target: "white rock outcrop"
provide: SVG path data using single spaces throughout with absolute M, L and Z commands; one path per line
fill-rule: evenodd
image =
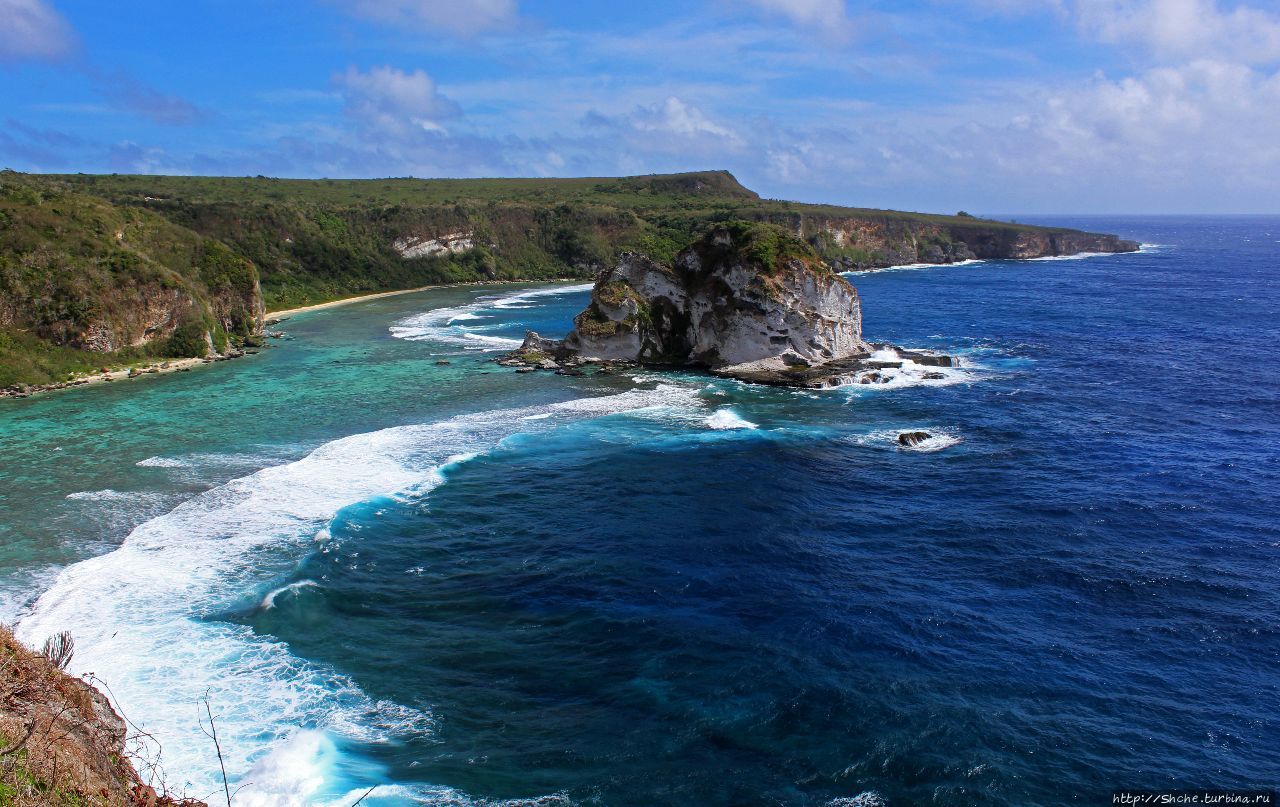
M 590 306 L 575 319 L 575 330 L 565 339 L 565 346 L 585 360 L 613 360 L 701 366 L 730 373 L 817 366 L 870 352 L 862 338 L 860 304 L 855 288 L 831 270 L 799 240 L 784 243 L 762 263 L 760 245 L 786 236 L 763 225 L 715 228 L 696 244 L 682 252 L 670 268 L 635 253 L 624 254 L 614 268 L 598 279 Z
M 407 236 L 396 239 L 393 243 L 393 248 L 405 259 L 410 259 L 462 253 L 475 248 L 474 231 L 461 231 L 449 233 L 430 239 L 420 236 Z

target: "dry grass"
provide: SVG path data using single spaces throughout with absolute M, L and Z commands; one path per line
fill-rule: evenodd
M 46 645 L 49 656 L 35 652 L 18 642 L 9 630 L 0 626 L 0 806 L 9 807 L 151 807 L 182 804 L 141 783 L 125 752 L 128 728 L 103 695 L 88 684 L 61 672 L 75 650 L 68 636 L 53 637 Z M 195 807 L 199 802 L 186 802 L 184 807 Z

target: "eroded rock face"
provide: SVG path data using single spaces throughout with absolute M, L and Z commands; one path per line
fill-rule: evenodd
M 698 366 L 728 372 L 810 367 L 867 353 L 869 348 L 862 338 L 860 304 L 855 288 L 829 268 L 807 244 L 773 225 L 733 223 L 715 227 L 694 245 L 680 253 L 671 267 L 660 264 L 640 254 L 627 253 L 597 281 L 590 305 L 575 320 L 575 330 L 565 339 L 565 348 L 584 359 Z
M 435 238 L 428 238 L 421 236 L 408 236 L 395 239 L 392 247 L 405 259 L 410 259 L 460 253 L 473 249 L 475 244 L 473 231 L 460 231 L 445 234 Z

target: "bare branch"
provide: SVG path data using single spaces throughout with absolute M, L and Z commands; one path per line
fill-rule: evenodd
M 8 756 L 22 749 L 30 739 L 36 730 L 37 720 L 33 718 L 32 722 L 28 728 L 24 737 L 17 743 L 8 749 L 0 750 L 0 757 Z
M 207 691 L 203 701 L 210 729 L 206 734 L 213 741 L 219 762 L 224 789 L 224 793 L 226 797 L 227 807 L 231 807 L 232 797 L 227 778 L 224 759 L 217 736 L 215 719 L 212 714 Z M 204 732 L 203 723 L 200 729 Z

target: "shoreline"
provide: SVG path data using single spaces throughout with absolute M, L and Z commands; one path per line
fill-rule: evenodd
M 159 375 L 190 370 L 199 365 L 214 363 L 256 354 L 264 348 L 198 358 L 182 358 L 164 359 L 80 376 L 67 381 L 41 385 L 32 385 L 18 389 L 10 388 L 0 389 L 0 399 L 23 399 L 39 394 L 137 378 L 148 375 Z M 436 289 L 517 284 L 570 282 L 581 279 L 560 277 L 540 280 L 513 280 L 467 281 L 445 284 L 436 284 L 406 289 L 371 293 L 317 304 L 265 313 L 264 326 L 275 324 L 296 314 L 337 307 L 368 300 L 403 295 Z
M 160 375 L 190 370 L 199 365 L 219 362 L 256 354 L 257 348 L 252 353 L 243 351 L 231 354 L 221 354 L 214 356 L 198 358 L 180 358 L 166 359 L 148 364 L 137 364 L 129 367 L 111 370 L 77 377 L 68 381 L 42 385 L 32 385 L 17 391 L 11 388 L 0 390 L 0 398 L 22 399 L 38 394 L 138 378 L 149 375 Z
M 435 284 L 407 289 L 371 293 L 349 297 L 327 302 L 293 308 L 267 312 L 264 320 L 265 324 L 273 324 L 296 314 L 342 306 L 358 302 L 432 290 L 476 286 L 506 285 L 528 283 L 553 283 L 583 280 L 579 278 L 558 277 L 545 279 L 462 281 L 454 283 Z

